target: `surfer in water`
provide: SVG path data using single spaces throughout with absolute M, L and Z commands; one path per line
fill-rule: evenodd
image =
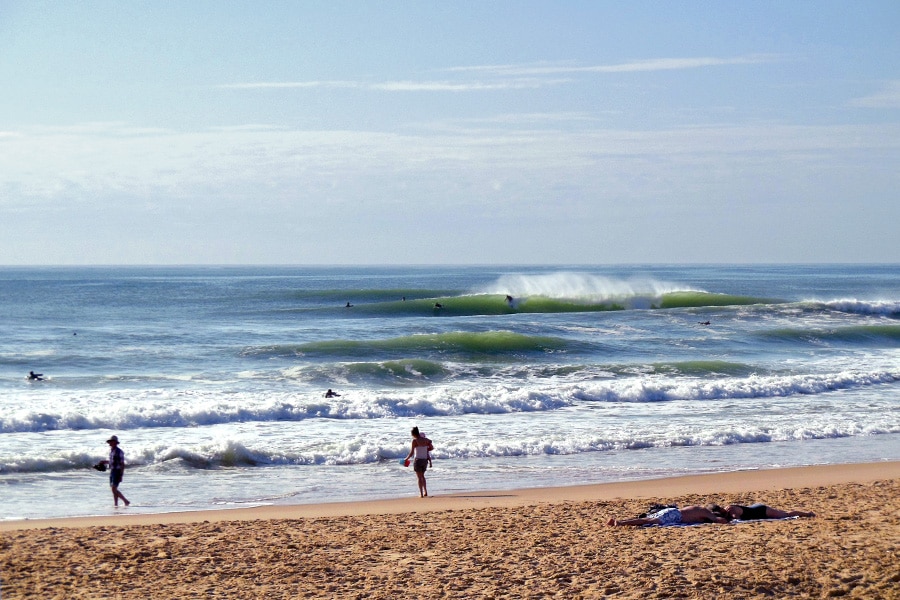
M 341 397 L 340 396 L 340 395 L 329 388 L 326 392 L 325 394 L 325 398 Z
M 30 371 L 27 377 L 28 380 L 33 381 L 43 381 L 43 374 L 35 373 L 34 371 Z

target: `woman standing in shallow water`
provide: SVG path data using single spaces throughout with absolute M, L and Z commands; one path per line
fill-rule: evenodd
M 428 467 L 431 466 L 431 459 L 429 453 L 433 448 L 431 441 L 425 436 L 420 434 L 418 426 L 412 428 L 411 433 L 413 438 L 410 451 L 405 460 L 405 464 L 408 465 L 410 458 L 414 456 L 414 469 L 417 475 L 420 497 L 428 497 L 425 473 Z

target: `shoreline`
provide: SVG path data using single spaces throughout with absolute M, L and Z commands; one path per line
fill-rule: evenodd
M 131 514 L 124 507 L 118 514 L 106 515 L 0 521 L 0 532 L 47 528 L 80 528 L 104 526 L 131 526 L 283 519 L 354 517 L 372 515 L 390 515 L 485 508 L 507 508 L 546 504 L 598 501 L 675 498 L 685 495 L 734 495 L 787 489 L 817 487 L 849 483 L 864 484 L 880 480 L 900 478 L 900 460 L 867 463 L 824 465 L 724 472 L 609 483 L 502 490 L 488 490 L 431 496 L 423 499 L 416 496 L 389 499 L 326 503 L 277 505 L 159 513 Z

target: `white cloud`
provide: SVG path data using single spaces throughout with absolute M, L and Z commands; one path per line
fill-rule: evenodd
M 538 190 L 559 180 L 590 190 L 608 185 L 629 186 L 631 193 L 660 194 L 660 188 L 638 189 L 651 173 L 655 181 L 704 180 L 712 173 L 738 172 L 764 178 L 768 169 L 780 171 L 785 163 L 802 164 L 805 173 L 842 169 L 857 160 L 882 162 L 900 153 L 900 125 L 699 127 L 656 131 L 636 131 L 581 128 L 577 130 L 518 128 L 513 114 L 494 122 L 422 134 L 361 131 L 305 131 L 257 125 L 196 131 L 141 130 L 124 125 L 99 124 L 57 129 L 22 129 L 0 138 L 0 203 L 8 205 L 29 198 L 33 200 L 89 201 L 94 196 L 114 194 L 130 197 L 156 197 L 172 203 L 186 197 L 246 197 L 251 190 L 268 190 L 274 195 L 328 196 L 333 186 L 353 190 L 342 197 L 348 201 L 409 182 L 438 189 L 486 186 L 504 176 L 524 182 Z M 585 119 L 585 115 L 525 114 L 518 120 L 525 126 L 536 121 L 572 118 Z M 479 201 L 462 192 L 452 202 Z
M 877 93 L 864 97 L 853 99 L 850 103 L 851 106 L 866 108 L 900 108 L 900 80 L 888 81 L 883 90 Z
M 604 73 L 646 72 L 691 69 L 721 66 L 757 64 L 782 60 L 780 56 L 760 54 L 726 58 L 705 57 L 685 58 L 662 58 L 634 61 L 620 64 L 580 66 L 572 63 L 538 63 L 527 65 L 485 65 L 447 68 L 442 71 L 448 73 L 475 73 L 491 78 L 479 81 L 409 80 L 376 82 L 337 80 L 294 81 L 280 82 L 242 82 L 217 85 L 215 89 L 230 90 L 265 90 L 325 88 L 396 92 L 465 92 L 522 89 L 534 89 L 571 83 L 571 78 L 547 78 L 553 76 Z
M 326 80 L 322 81 L 306 81 L 284 82 L 252 82 L 223 84 L 215 86 L 217 89 L 234 90 L 296 89 L 329 88 L 361 88 L 365 86 L 358 82 L 334 80 Z
M 555 75 L 585 73 L 618 73 L 692 69 L 719 66 L 758 64 L 773 62 L 784 59 L 778 55 L 764 54 L 757 54 L 728 58 L 705 57 L 683 58 L 660 58 L 634 61 L 618 64 L 581 66 L 569 63 L 540 63 L 529 65 L 486 65 L 466 67 L 455 67 L 447 70 L 455 72 L 466 72 L 471 71 L 509 76 L 513 75 L 522 76 Z
M 487 91 L 517 89 L 533 89 L 567 83 L 572 80 L 562 79 L 516 78 L 512 79 L 489 81 L 389 81 L 374 83 L 342 81 L 276 82 L 256 82 L 225 84 L 216 86 L 217 89 L 240 90 L 261 90 L 331 88 L 336 89 L 352 89 L 374 91 L 401 92 L 456 92 Z
M 486 82 L 460 82 L 432 81 L 420 82 L 406 81 L 388 82 L 370 85 L 367 89 L 386 91 L 448 91 L 455 92 L 478 91 L 506 90 L 513 89 L 534 89 L 567 83 L 571 80 L 551 80 L 531 78 L 520 78 L 506 80 Z

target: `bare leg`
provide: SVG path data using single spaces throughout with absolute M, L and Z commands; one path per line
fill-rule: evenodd
M 637 518 L 622 520 L 618 520 L 612 517 L 607 523 L 608 526 L 640 526 L 650 524 L 658 524 L 660 519 L 652 518 Z
M 117 508 L 119 499 L 121 499 L 126 507 L 130 505 L 130 503 L 124 495 L 119 491 L 117 486 L 111 486 L 112 491 L 114 500 L 114 504 Z
M 418 486 L 420 493 L 420 497 L 427 496 L 427 492 L 425 474 L 421 472 L 416 472 L 418 481 Z
M 813 517 L 816 515 L 812 512 L 796 511 L 785 511 L 766 506 L 766 517 L 772 519 L 778 519 L 790 517 Z

